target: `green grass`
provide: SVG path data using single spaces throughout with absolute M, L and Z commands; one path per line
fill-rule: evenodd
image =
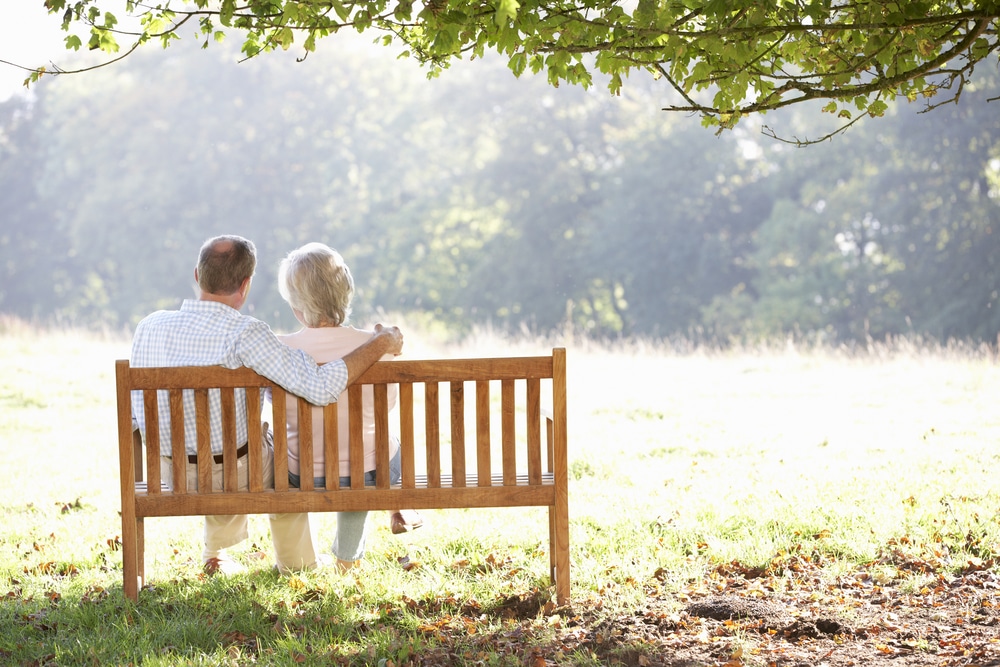
M 877 576 L 917 591 L 938 573 L 952 573 L 996 557 L 1000 547 L 995 476 L 1000 438 L 1000 368 L 988 350 L 900 342 L 859 352 L 825 349 L 684 350 L 637 344 L 605 348 L 583 342 L 568 345 L 571 539 L 574 607 L 612 612 L 636 608 L 653 588 L 676 595 L 678 609 L 688 595 L 717 586 L 718 572 L 736 568 L 765 569 L 777 577 L 799 557 L 823 564 L 824 576 L 834 578 L 863 565 Z M 536 646 L 573 623 L 573 611 L 553 609 L 548 581 L 546 521 L 541 510 L 457 510 L 425 512 L 425 528 L 401 537 L 390 535 L 385 512 L 370 516 L 369 550 L 362 567 L 348 576 L 327 572 L 288 578 L 273 574 L 266 518 L 251 519 L 251 538 L 237 554 L 251 572 L 231 579 L 203 579 L 199 567 L 199 518 L 147 520 L 147 580 L 137 606 L 122 597 L 112 361 L 128 355 L 128 338 L 68 331 L 34 331 L 19 322 L 0 321 L 0 476 L 0 596 L 0 662 L 7 664 L 123 664 L 170 665 L 403 664 L 418 659 L 435 663 L 525 664 Z M 449 350 L 454 355 L 542 353 L 545 341 L 508 342 L 486 335 Z M 321 540 L 332 537 L 334 518 L 316 514 Z M 589 665 L 595 658 L 569 651 L 556 661 Z M 410 357 L 434 355 L 434 348 L 411 346 Z

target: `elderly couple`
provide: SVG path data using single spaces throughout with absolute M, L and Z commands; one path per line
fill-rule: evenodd
M 184 301 L 178 311 L 157 311 L 139 322 L 133 338 L 130 364 L 134 367 L 220 365 L 228 368 L 249 367 L 295 394 L 319 406 L 338 401 L 349 383 L 378 361 L 402 353 L 403 336 L 398 328 L 377 324 L 371 332 L 346 326 L 354 288 L 351 274 L 339 253 L 320 243 L 310 243 L 288 254 L 279 269 L 279 290 L 304 328 L 293 334 L 277 337 L 265 323 L 239 312 L 246 301 L 256 266 L 256 250 L 251 240 L 227 234 L 204 242 L 194 274 L 200 298 Z M 331 560 L 317 551 L 307 514 L 281 514 L 269 516 L 277 569 L 283 573 L 318 568 Z M 205 516 L 203 562 L 206 573 L 232 574 L 244 569 L 224 551 L 247 538 L 247 516 Z M 364 553 L 367 512 L 342 512 L 337 515 L 337 533 L 331 549 L 342 571 L 356 564 Z M 246 415 L 246 401 L 237 396 L 237 441 L 241 442 L 238 472 L 241 489 L 248 485 L 246 448 L 248 428 L 259 428 L 259 415 Z M 185 396 L 185 433 L 188 488 L 197 488 L 197 456 L 193 397 Z M 214 485 L 222 486 L 222 440 L 219 398 L 212 395 L 210 403 Z M 169 410 L 160 401 L 161 483 L 172 484 Z M 297 443 L 297 410 L 289 407 L 289 482 L 298 487 L 301 472 Z M 394 534 L 419 527 L 423 521 L 415 511 L 393 512 L 392 527 Z M 367 481 L 374 483 L 373 425 L 366 423 L 365 434 Z M 317 431 L 313 465 L 318 486 L 325 485 L 321 431 Z M 273 485 L 273 448 L 270 433 L 264 433 L 265 484 Z M 144 437 L 147 426 L 140 392 L 134 393 L 132 408 L 137 428 Z M 349 458 L 342 448 L 340 465 L 342 486 L 349 485 Z M 398 443 L 393 442 L 391 473 L 398 482 L 399 469 Z M 341 430 L 347 429 L 346 401 L 340 416 Z

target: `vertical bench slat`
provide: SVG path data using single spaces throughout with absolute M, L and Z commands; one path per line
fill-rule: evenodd
M 238 490 L 237 456 L 236 429 L 235 392 L 234 388 L 222 388 L 220 392 L 220 398 L 222 422 L 223 466 L 223 487 L 228 494 Z
M 389 450 L 389 437 L 387 385 L 383 384 L 373 385 L 375 417 L 375 432 L 376 476 L 376 488 L 383 489 L 390 489 L 389 465 L 390 461 Z
M 451 453 L 452 487 L 466 487 L 465 428 L 464 382 L 450 382 L 451 432 Z
M 324 419 L 324 466 L 326 489 L 339 489 L 340 465 L 340 447 L 344 445 L 339 442 L 339 403 L 331 403 L 323 407 Z
M 263 490 L 263 477 L 262 442 L 263 434 L 259 417 L 253 417 L 260 414 L 260 389 L 256 387 L 247 387 L 245 393 L 246 410 L 248 417 L 248 487 L 251 492 L 259 492 Z
M 427 382 L 424 384 L 425 390 L 425 436 L 427 487 L 432 488 L 441 488 L 440 426 L 439 387 L 438 382 Z
M 401 482 L 403 488 L 411 489 L 415 487 L 414 415 L 413 406 L 413 388 L 412 383 L 400 383 L 398 389 L 398 397 L 400 428 Z
M 527 402 L 526 406 L 527 420 L 528 471 L 529 485 L 540 485 L 542 478 L 541 453 L 540 410 L 540 380 L 530 377 L 527 381 Z
M 135 481 L 140 482 L 144 481 L 144 476 L 145 472 L 142 465 L 143 457 L 143 448 L 144 446 L 140 432 L 137 429 L 133 431 L 133 464 L 135 468 Z
M 284 389 L 276 385 L 271 386 L 273 429 L 273 456 L 274 488 L 276 492 L 288 490 L 287 423 L 287 395 Z
M 477 469 L 478 486 L 491 486 L 492 482 L 491 442 L 490 423 L 490 382 L 483 380 L 475 382 L 476 392 L 476 401 L 475 405 Z
M 314 478 L 314 458 L 313 453 L 314 449 L 312 415 L 312 407 L 307 401 L 296 398 L 291 400 L 296 404 L 298 424 L 298 450 L 300 483 L 299 488 L 306 491 L 315 489 Z
M 364 489 L 364 452 L 363 429 L 363 400 L 362 385 L 352 385 L 348 388 L 349 440 L 350 478 L 351 484 L 350 489 Z
M 173 494 L 187 494 L 187 456 L 185 436 L 183 391 L 179 389 L 170 389 L 169 394 L 169 402 L 171 433 L 171 454 L 172 490 Z
M 143 394 L 144 418 L 147 425 L 146 477 L 148 481 L 147 486 L 147 494 L 156 495 L 160 494 L 160 482 L 159 469 L 160 459 L 159 454 L 160 440 L 159 425 L 158 394 L 157 390 L 145 390 Z
M 545 449 L 547 453 L 547 471 L 550 473 L 554 473 L 555 462 L 553 423 L 551 419 L 546 418 L 544 421 L 545 439 Z
M 197 467 L 198 493 L 207 494 L 214 492 L 213 485 L 212 466 L 213 462 L 210 438 L 209 389 L 195 389 L 194 393 L 195 399 L 196 449 L 198 458 Z
M 508 486 L 516 485 L 517 470 L 516 461 L 515 418 L 515 387 L 514 380 L 506 379 L 501 381 L 501 436 L 503 485 Z

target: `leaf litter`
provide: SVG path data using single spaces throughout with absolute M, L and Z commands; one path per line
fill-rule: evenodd
M 419 601 L 402 596 L 403 605 L 427 620 L 417 629 L 433 642 L 394 667 L 481 663 L 487 655 L 503 664 L 549 665 L 570 664 L 615 664 L 648 667 L 847 667 L 871 665 L 961 667 L 1000 667 L 1000 579 L 991 560 L 971 559 L 963 568 L 945 570 L 942 554 L 912 555 L 890 546 L 878 559 L 834 575 L 820 554 L 780 553 L 765 567 L 749 567 L 737 561 L 715 565 L 702 579 L 689 582 L 679 590 L 665 586 L 666 573 L 658 569 L 647 581 L 627 580 L 626 585 L 641 587 L 644 602 L 626 611 L 606 611 L 603 590 L 590 595 L 578 593 L 571 606 L 555 607 L 549 590 L 532 590 L 508 596 L 488 606 L 447 597 Z M 888 564 L 895 567 L 901 576 L 888 577 L 883 570 Z M 924 585 L 913 585 L 912 574 L 923 576 Z
M 315 629 L 342 624 L 340 620 L 319 615 L 314 605 L 335 592 L 295 575 L 284 580 L 295 599 L 277 609 L 259 608 L 271 627 L 260 635 L 228 630 L 219 641 L 236 663 L 273 656 L 275 637 L 298 637 L 304 642 L 290 658 L 296 663 L 322 659 L 325 664 L 378 664 L 390 667 L 472 664 L 562 665 L 575 664 L 637 665 L 643 667 L 847 667 L 873 665 L 900 667 L 1000 667 L 1000 578 L 990 549 L 984 548 L 957 564 L 946 548 L 926 547 L 918 554 L 905 539 L 890 542 L 870 564 L 848 565 L 801 546 L 774 555 L 765 565 L 747 565 L 737 560 L 710 564 L 704 574 L 678 586 L 663 569 L 609 583 L 595 591 L 575 591 L 571 606 L 556 606 L 551 588 L 511 590 L 495 599 L 481 601 L 445 593 L 414 600 L 403 593 L 341 635 L 346 644 L 317 641 Z M 59 626 L 48 618 L 50 610 L 61 604 L 56 592 L 45 596 L 49 608 L 19 615 L 17 622 L 36 633 L 53 634 Z M 462 559 L 451 564 L 458 569 L 507 571 L 513 564 L 512 559 L 491 554 L 478 565 Z M 390 657 L 374 655 L 366 639 L 373 630 L 391 634 Z M 86 591 L 84 601 L 98 605 L 112 600 L 105 589 L 95 585 Z M 640 602 L 613 608 L 606 600 L 626 588 Z M 30 573 L 64 577 L 69 567 L 41 564 Z M 405 557 L 398 562 L 407 572 L 412 561 Z M 6 597 L 15 599 L 21 594 L 16 586 Z M 346 603 L 363 605 L 360 595 Z

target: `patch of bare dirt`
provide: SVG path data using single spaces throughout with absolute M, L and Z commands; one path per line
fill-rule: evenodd
M 585 651 L 604 664 L 638 665 L 644 667 L 739 667 L 754 665 L 770 667 L 847 667 L 871 665 L 961 667 L 1000 666 L 1000 576 L 990 567 L 974 567 L 962 575 L 939 574 L 917 591 L 898 582 L 878 583 L 864 571 L 824 583 L 817 567 L 804 560 L 780 580 L 758 573 L 739 572 L 739 567 L 720 567 L 709 581 L 694 584 L 689 592 L 667 593 L 654 583 L 647 586 L 647 603 L 628 614 L 602 615 L 599 602 L 580 605 L 564 615 L 573 628 L 561 635 L 546 664 L 558 664 L 558 657 L 570 651 Z
M 537 667 L 572 664 L 626 665 L 644 667 L 1000 667 L 1000 579 L 993 560 L 972 560 L 956 571 L 937 555 L 921 558 L 892 547 L 874 563 L 845 572 L 842 566 L 834 568 L 819 553 L 781 553 L 766 567 L 749 568 L 736 561 L 718 565 L 699 580 L 690 582 L 680 590 L 666 585 L 669 573 L 659 571 L 645 581 L 629 579 L 588 596 L 578 595 L 568 607 L 555 607 L 550 591 L 534 590 L 513 594 L 487 607 L 450 598 L 404 602 L 426 618 L 435 618 L 418 629 L 430 641 L 420 652 L 392 667 L 480 664 L 510 664 Z M 625 587 L 640 587 L 646 598 L 626 611 L 612 610 L 604 601 Z

